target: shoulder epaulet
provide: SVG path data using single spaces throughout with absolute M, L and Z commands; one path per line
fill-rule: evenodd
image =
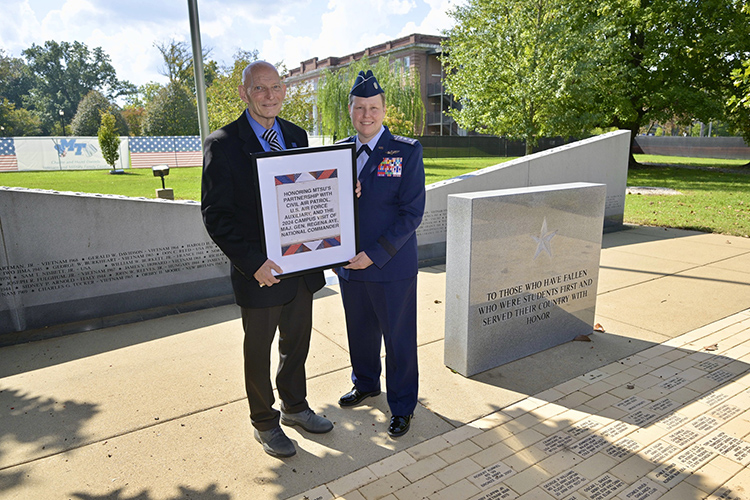
M 340 144 L 348 142 L 353 142 L 351 141 L 352 137 L 346 137 L 348 138 L 341 139 L 335 142 L 335 144 Z
M 418 143 L 417 139 L 402 136 L 394 135 L 393 134 L 393 139 L 399 142 L 401 142 L 406 143 L 411 145 L 415 145 Z

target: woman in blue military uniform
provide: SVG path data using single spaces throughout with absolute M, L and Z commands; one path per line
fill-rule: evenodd
M 359 72 L 350 93 L 349 113 L 357 135 L 346 140 L 356 143 L 358 179 L 361 183 L 361 195 L 359 199 L 359 218 L 360 252 L 338 271 L 345 313 L 354 387 L 338 401 L 342 407 L 355 406 L 368 397 L 380 395 L 381 366 L 380 357 L 381 341 L 385 342 L 387 399 L 392 415 L 388 429 L 389 436 L 397 437 L 407 433 L 417 403 L 418 383 L 416 311 L 417 274 L 418 268 L 416 230 L 423 216 L 425 201 L 425 178 L 421 145 L 417 140 L 393 135 L 382 123 L 385 116 L 385 93 L 371 72 Z

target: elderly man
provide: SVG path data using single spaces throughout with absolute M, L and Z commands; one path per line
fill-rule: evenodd
M 385 341 L 387 399 L 392 415 L 387 431 L 390 436 L 399 437 L 408 432 L 412 416 L 417 403 L 418 381 L 416 316 L 416 292 L 418 267 L 416 230 L 421 221 L 425 204 L 425 178 L 421 144 L 416 140 L 392 135 L 383 124 L 386 109 L 385 94 L 372 72 L 359 72 L 349 96 L 349 114 L 357 135 L 347 140 L 356 144 L 358 181 L 362 183 L 359 207 L 360 252 L 338 271 L 346 319 L 354 388 L 339 399 L 340 407 L 358 406 L 365 398 L 379 395 L 381 367 L 380 356 L 381 342 Z
M 307 133 L 301 128 L 278 117 L 287 90 L 274 66 L 264 61 L 255 61 L 244 69 L 242 82 L 238 89 L 240 99 L 248 106 L 238 119 L 211 134 L 205 141 L 201 208 L 205 226 L 210 236 L 231 261 L 231 277 L 236 303 L 240 306 L 244 331 L 244 363 L 245 381 L 254 435 L 269 455 L 288 458 L 296 453 L 295 447 L 278 424 L 295 425 L 311 433 L 325 433 L 333 429 L 333 423 L 311 411 L 306 398 L 305 362 L 308 354 L 312 325 L 312 294 L 324 286 L 326 280 L 320 271 L 293 278 L 277 279 L 282 269 L 265 255 L 261 242 L 257 203 L 259 195 L 258 186 L 253 176 L 251 157 L 255 153 L 308 146 Z M 271 345 L 278 327 L 280 360 L 276 377 L 276 383 L 281 403 L 281 412 L 273 408 L 274 396 L 270 378 L 271 360 Z

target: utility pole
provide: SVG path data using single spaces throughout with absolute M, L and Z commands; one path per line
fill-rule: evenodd
M 208 126 L 207 106 L 205 88 L 205 79 L 203 65 L 203 58 L 200 34 L 197 0 L 188 0 L 188 5 L 194 70 L 200 134 L 201 140 L 201 145 L 204 143 L 209 131 Z

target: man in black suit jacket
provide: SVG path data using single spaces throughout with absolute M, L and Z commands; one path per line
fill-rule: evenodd
M 253 174 L 251 159 L 253 153 L 308 146 L 307 134 L 302 128 L 277 117 L 282 105 L 286 89 L 273 65 L 257 60 L 246 67 L 238 91 L 247 108 L 237 120 L 212 133 L 205 141 L 201 209 L 205 226 L 210 236 L 232 262 L 231 277 L 236 302 L 241 308 L 244 333 L 245 381 L 254 435 L 269 455 L 288 458 L 296 453 L 294 445 L 282 431 L 279 424 L 298 425 L 309 432 L 324 433 L 334 428 L 331 422 L 313 412 L 306 401 L 306 380 L 304 364 L 308 354 L 312 325 L 312 294 L 324 286 L 325 280 L 322 271 L 306 274 L 301 277 L 278 279 L 274 274 L 282 274 L 282 269 L 265 255 L 262 248 L 257 201 L 260 193 Z M 274 396 L 270 377 L 270 349 L 278 326 L 280 361 L 276 378 L 276 383 L 281 401 L 281 413 L 273 408 Z M 275 137 L 268 137 L 269 130 L 275 131 Z

